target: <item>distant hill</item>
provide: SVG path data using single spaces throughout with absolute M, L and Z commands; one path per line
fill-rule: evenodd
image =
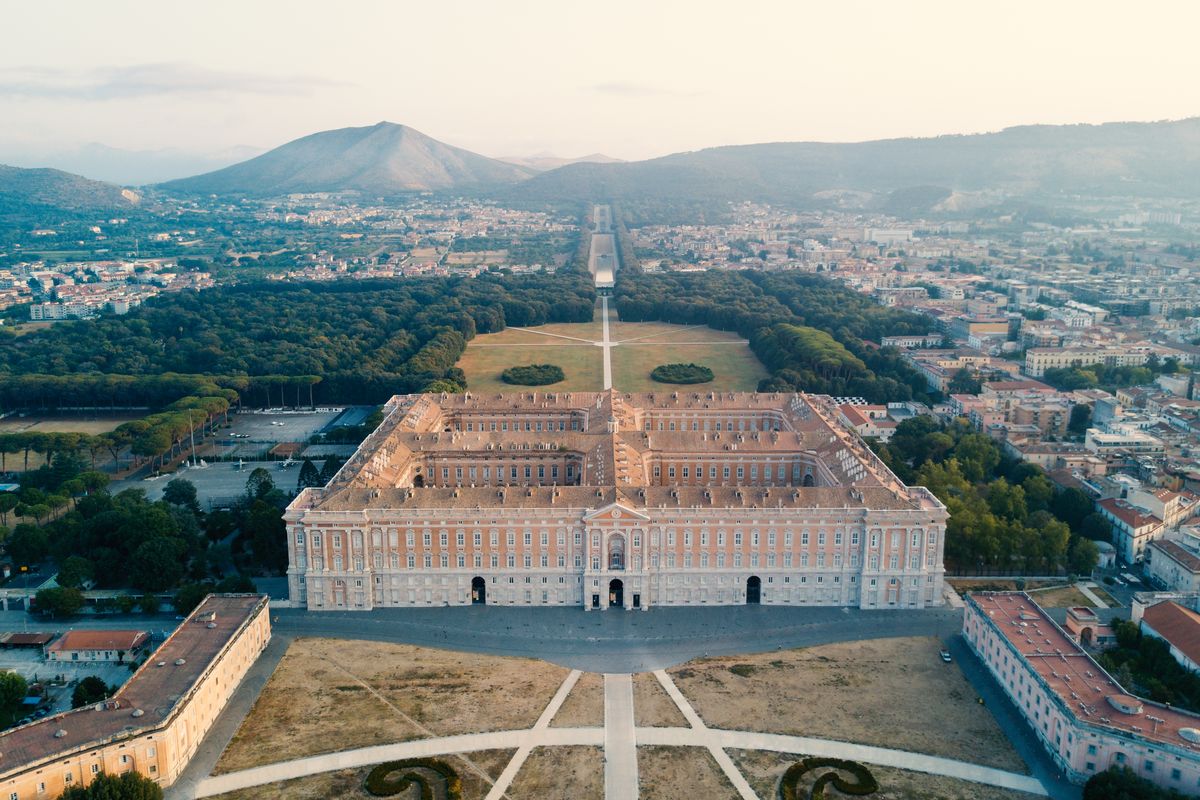
M 543 172 L 571 164 L 582 163 L 598 163 L 602 164 L 617 163 L 627 163 L 620 159 L 614 158 L 600 153 L 596 153 L 576 158 L 564 158 L 544 153 L 526 157 L 503 157 L 499 160 L 530 169 L 537 172 Z
M 572 164 L 538 175 L 510 190 L 511 195 L 527 199 L 557 200 L 605 197 L 678 201 L 749 200 L 825 206 L 837 192 L 873 192 L 881 206 L 936 203 L 956 192 L 994 191 L 1024 197 L 1070 194 L 1200 197 L 1200 117 L 1180 121 L 1091 125 L 1014 127 L 997 133 L 885 140 L 856 143 L 779 143 L 720 147 L 621 164 Z
M 30 206 L 45 206 L 69 209 L 117 209 L 134 207 L 141 199 L 136 192 L 110 184 L 96 181 L 56 169 L 42 168 L 30 169 L 0 165 L 0 206 L 7 208 Z
M 179 193 L 248 195 L 267 196 L 292 193 L 358 191 L 373 195 L 387 195 L 405 192 L 465 188 L 521 181 L 533 174 L 530 170 L 442 143 L 406 126 L 383 122 L 373 126 L 325 131 L 295 140 L 247 161 L 201 175 L 159 184 L 161 189 Z

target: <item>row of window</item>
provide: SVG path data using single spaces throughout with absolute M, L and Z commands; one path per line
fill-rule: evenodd
M 487 482 L 492 481 L 492 469 L 494 472 L 496 481 L 504 481 L 504 466 L 493 467 L 487 466 L 468 466 L 464 472 L 464 467 L 454 467 L 454 478 L 459 484 L 465 480 L 472 482 L 480 481 Z M 534 468 L 531 464 L 521 467 L 510 465 L 509 470 L 509 481 L 533 480 Z M 552 463 L 549 467 L 549 478 L 556 481 L 560 476 L 560 466 Z M 565 471 L 566 480 L 570 481 L 574 479 L 576 474 L 575 464 L 567 464 Z M 547 465 L 537 465 L 536 474 L 538 480 L 545 480 L 547 476 Z M 441 479 L 443 483 L 450 483 L 450 467 L 441 467 Z
M 678 466 L 681 479 L 697 478 L 702 480 L 705 476 L 704 465 L 698 463 L 693 466 L 687 465 Z M 748 471 L 750 481 L 756 481 L 759 476 L 759 464 L 750 464 L 748 468 L 744 465 L 736 466 L 736 480 L 741 481 L 746 479 Z M 775 475 L 774 480 L 782 482 L 787 480 L 788 465 L 780 464 L 774 469 Z M 791 464 L 791 481 L 800 482 L 802 475 L 801 465 Z M 733 474 L 733 468 L 727 464 L 720 467 L 722 480 L 730 480 Z M 718 476 L 718 465 L 708 465 L 708 478 L 715 481 Z M 762 476 L 764 480 L 772 480 L 772 465 L 763 465 Z M 677 478 L 677 466 L 668 464 L 667 476 L 670 481 Z M 662 476 L 662 466 L 656 463 L 653 468 L 653 477 L 659 480 Z M 811 469 L 803 476 L 811 479 Z
M 476 423 L 468 420 L 464 425 L 461 421 L 455 425 L 459 431 L 475 432 L 519 431 L 535 432 L 550 431 L 566 431 L 568 426 L 565 420 L 534 420 L 514 421 L 510 424 L 508 420 L 493 420 L 488 422 L 480 421 Z M 572 419 L 569 426 L 570 431 L 580 431 L 580 420 Z
M 784 552 L 781 559 L 773 551 L 764 555 L 754 552 L 745 559 L 742 552 L 734 552 L 730 558 L 723 551 L 711 555 L 704 551 L 695 558 L 692 553 L 677 554 L 671 551 L 662 559 L 659 554 L 651 554 L 649 561 L 651 569 L 658 569 L 664 562 L 667 569 L 685 568 L 761 567 L 840 568 L 845 566 L 842 554 L 836 553 L 827 564 L 826 554 L 819 552 L 814 560 L 804 553 L 797 560 L 791 552 Z M 472 567 L 479 569 L 486 565 L 491 568 L 531 568 L 567 567 L 567 556 L 560 554 L 553 558 L 547 554 L 537 556 L 527 553 L 519 557 L 511 553 L 505 555 L 493 554 L 485 558 L 482 554 L 476 553 L 469 559 Z M 398 553 L 391 553 L 386 561 L 383 553 L 375 553 L 372 560 L 373 570 L 394 569 L 416 569 L 419 564 L 426 569 L 451 567 L 452 560 L 449 554 L 424 554 L 420 559 L 412 553 L 402 558 Z M 609 560 L 609 569 L 625 569 L 626 560 L 623 554 L 613 553 Z M 628 560 L 629 570 L 640 571 L 644 563 L 642 555 L 633 554 Z M 921 569 L 921 556 L 913 555 L 904 563 L 907 570 Z M 311 561 L 313 571 L 324 571 L 326 562 L 323 556 L 317 554 Z M 343 571 L 346 562 L 341 555 L 335 555 L 330 562 L 334 571 Z M 867 569 L 874 571 L 881 569 L 881 558 L 873 554 L 867 561 Z M 363 557 L 357 556 L 350 561 L 353 571 L 364 571 L 366 562 Z M 466 568 L 469 560 L 465 554 L 459 553 L 452 559 L 455 567 Z M 892 555 L 887 562 L 887 569 L 895 571 L 901 568 L 900 556 Z M 593 554 L 589 561 L 592 570 L 601 570 L 602 557 L 598 554 Z M 305 570 L 309 563 L 306 553 L 300 552 L 297 556 L 297 566 Z M 927 554 L 925 566 L 936 567 L 938 554 L 932 551 Z M 851 569 L 859 566 L 858 553 L 851 553 L 848 565 Z M 582 568 L 583 556 L 576 555 L 571 558 L 574 569 Z
M 702 547 L 709 546 L 711 533 L 703 530 L 694 537 L 692 531 L 685 529 L 682 533 L 682 545 L 689 548 L 696 542 Z M 922 546 L 923 533 L 918 529 L 910 534 L 910 547 L 916 549 Z M 750 547 L 761 547 L 764 539 L 759 531 L 750 531 L 749 540 Z M 891 532 L 891 550 L 899 550 L 903 538 L 900 532 Z M 775 531 L 768 531 L 765 537 L 766 546 L 773 549 L 777 546 L 778 539 Z M 332 533 L 329 540 L 334 550 L 342 549 L 342 533 Z M 746 540 L 742 531 L 733 531 L 732 543 L 736 547 L 744 546 Z M 433 546 L 433 534 L 425 530 L 421 536 L 422 547 L 429 549 Z M 449 547 L 449 533 L 443 530 L 438 533 L 438 546 L 443 549 Z M 521 541 L 525 547 L 533 546 L 534 534 L 531 530 L 524 530 Z M 868 536 L 868 547 L 874 549 L 879 547 L 881 537 L 877 531 Z M 549 547 L 551 533 L 541 530 L 537 540 L 542 547 Z M 415 548 L 416 534 L 410 530 L 405 532 L 405 547 Z M 359 550 L 363 547 L 362 533 L 355 531 L 352 536 L 352 547 Z M 455 533 L 455 545 L 460 548 L 466 546 L 466 533 L 460 530 Z M 795 540 L 791 530 L 783 533 L 783 547 L 792 548 Z M 726 546 L 727 533 L 719 529 L 715 534 L 716 546 Z M 473 531 L 472 542 L 474 547 L 483 547 L 483 531 Z M 509 530 L 504 538 L 508 547 L 516 547 L 517 533 Z M 642 533 L 635 530 L 631 535 L 632 548 L 641 548 Z M 812 540 L 809 531 L 800 532 L 799 545 L 807 548 Z M 677 541 L 675 528 L 666 532 L 666 546 L 673 547 Z M 821 531 L 816 534 L 815 540 L 818 547 L 825 547 L 828 541 L 826 532 Z M 844 535 L 840 529 L 832 534 L 833 546 L 843 546 Z M 490 547 L 499 547 L 500 532 L 492 530 L 489 537 Z M 314 548 L 322 548 L 322 533 L 312 532 L 312 544 Z M 852 547 L 859 545 L 860 531 L 850 531 L 849 542 Z M 593 549 L 601 548 L 602 537 L 600 533 L 593 533 L 591 540 Z M 556 545 L 561 548 L 566 545 L 566 533 L 561 531 L 556 534 Z M 927 535 L 927 544 L 932 548 L 937 544 L 937 533 L 931 530 Z M 305 531 L 297 530 L 295 536 L 296 545 L 304 546 Z M 382 547 L 382 537 L 377 531 L 372 534 L 373 547 Z M 397 531 L 392 531 L 390 537 L 392 548 L 399 547 L 399 537 Z M 574 531 L 573 542 L 578 548 L 582 542 L 582 532 Z M 659 544 L 658 532 L 650 534 L 651 547 Z
M 742 419 L 734 420 L 727 421 L 706 419 L 702 420 L 704 428 L 700 428 L 701 420 L 695 419 L 690 420 L 690 431 L 710 430 L 721 431 L 778 431 L 782 428 L 779 420 L 765 419 L 761 420 L 761 427 L 759 420 L 752 418 L 748 420 Z M 644 422 L 644 431 L 650 431 L 656 429 L 660 431 L 689 431 L 688 423 L 684 421 L 679 421 L 678 428 L 675 420 L 654 419 L 648 417 Z

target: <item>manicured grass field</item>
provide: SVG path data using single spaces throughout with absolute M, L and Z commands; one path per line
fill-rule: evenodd
M 701 326 L 685 326 L 654 322 L 625 323 L 616 321 L 610 323 L 610 339 L 615 345 L 611 351 L 614 389 L 631 392 L 673 391 L 682 387 L 652 381 L 650 371 L 660 364 L 678 362 L 703 364 L 714 371 L 714 381 L 681 388 L 693 391 L 753 391 L 768 373 L 739 336 Z M 603 387 L 603 349 L 588 343 L 603 341 L 602 323 L 596 319 L 592 323 L 555 324 L 478 336 L 470 343 L 458 365 L 466 373 L 469 389 L 474 392 L 513 392 L 521 389 L 502 382 L 499 375 L 508 367 L 539 363 L 556 364 L 564 369 L 566 381 L 540 388 L 545 391 L 600 391 Z
M 469 390 L 474 393 L 535 391 L 546 392 L 569 391 L 600 391 L 603 380 L 602 349 L 592 344 L 532 335 L 537 343 L 511 342 L 512 335 L 522 336 L 521 331 L 506 331 L 501 333 L 477 337 L 469 346 L 457 365 L 465 371 Z M 562 368 L 566 377 L 562 382 L 539 387 L 522 387 L 504 383 L 499 376 L 506 368 L 530 364 L 554 364 Z M 508 346 L 487 346 L 501 343 Z M 503 340 L 495 337 L 509 337 Z
M 740 342 L 735 336 L 725 342 L 713 341 L 706 343 L 665 343 L 655 339 L 642 342 L 622 344 L 612 349 L 613 387 L 624 391 L 637 392 L 672 391 L 702 392 L 710 390 L 725 391 L 755 391 L 760 380 L 769 374 L 749 349 L 748 345 Z M 697 363 L 708 367 L 714 372 L 714 381 L 683 386 L 656 382 L 650 378 L 650 372 L 657 366 L 666 363 Z M 723 336 L 719 332 L 707 331 L 712 335 Z
M 735 340 L 741 340 L 736 334 L 718 331 L 704 326 L 688 326 L 657 322 L 615 322 L 610 323 L 610 336 L 613 342 L 653 343 L 672 342 L 689 342 L 693 343 Z

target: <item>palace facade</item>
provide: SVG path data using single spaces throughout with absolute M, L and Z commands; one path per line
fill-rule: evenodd
M 304 489 L 287 510 L 290 597 L 295 604 L 316 610 L 480 604 L 644 608 L 659 605 L 799 604 L 919 609 L 942 603 L 944 507 L 929 491 L 901 483 L 838 417 L 830 399 L 811 395 L 680 391 L 631 394 L 610 391 L 595 393 L 444 394 L 395 396 L 385 407 L 385 420 L 326 487 Z

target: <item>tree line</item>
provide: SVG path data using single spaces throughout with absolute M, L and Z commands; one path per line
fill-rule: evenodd
M 65 407 L 76 405 L 132 405 L 131 398 L 145 399 L 147 405 L 160 406 L 193 391 L 199 376 L 218 389 L 231 390 L 248 399 L 261 395 L 269 406 L 275 390 L 284 402 L 295 396 L 314 403 L 377 403 L 396 393 L 419 392 L 434 381 L 448 379 L 460 385 L 462 376 L 453 367 L 471 337 L 513 325 L 529 326 L 555 322 L 586 322 L 592 319 L 595 293 L 589 278 L 575 263 L 557 273 L 526 275 L 487 273 L 474 278 L 423 278 L 400 281 L 345 281 L 326 283 L 250 283 L 160 295 L 127 315 L 88 321 L 65 321 L 46 330 L 0 341 L 0 402 L 6 407 Z M 147 377 L 170 372 L 179 390 L 170 397 L 170 381 Z
M 927 415 L 901 421 L 889 443 L 869 442 L 881 459 L 905 483 L 925 486 L 945 504 L 949 512 L 944 555 L 948 569 L 961 573 L 1090 574 L 1100 556 L 1095 540 L 1106 540 L 1111 532 L 1105 519 L 1095 512 L 1091 498 L 1079 489 L 1057 489 L 1039 466 L 1007 457 L 993 439 L 974 430 L 964 418 L 943 426 Z

